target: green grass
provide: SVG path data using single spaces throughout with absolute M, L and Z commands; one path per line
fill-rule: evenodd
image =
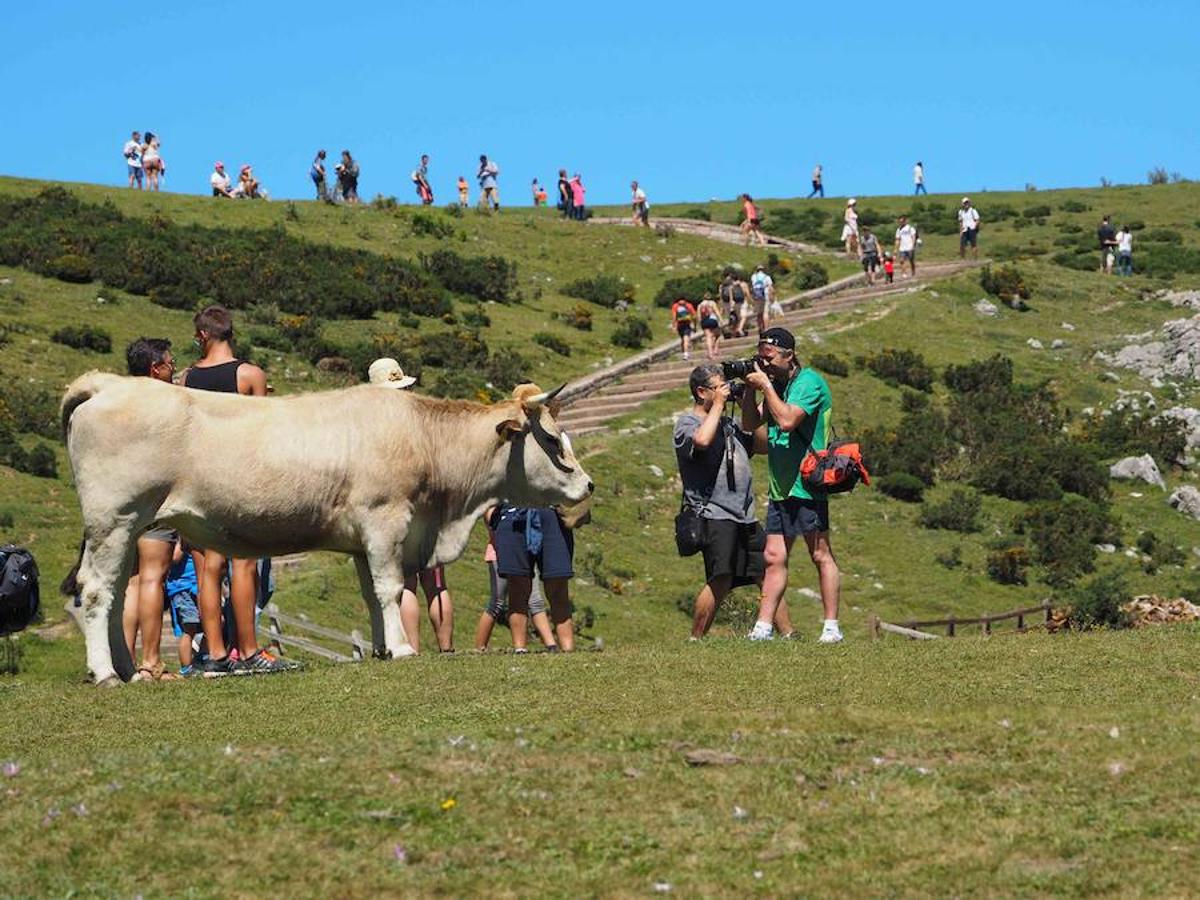
M 789 602 L 808 643 L 749 648 L 732 639 L 750 614 L 753 592 L 740 591 L 707 644 L 683 644 L 689 621 L 676 607 L 700 586 L 700 562 L 674 555 L 671 518 L 679 503 L 670 421 L 689 403 L 682 388 L 651 402 L 603 434 L 578 439 L 576 447 L 598 486 L 593 525 L 579 532 L 573 599 L 593 611 L 607 652 L 565 658 L 486 655 L 335 667 L 275 679 L 123 688 L 108 694 L 84 685 L 82 640 L 68 630 L 24 639 L 24 672 L 0 679 L 0 760 L 17 760 L 22 772 L 7 780 L 0 894 L 246 894 L 266 883 L 297 894 L 642 894 L 667 881 L 681 894 L 1194 894 L 1197 853 L 1190 772 L 1197 762 L 1196 628 L 938 642 L 866 641 L 865 620 L 991 613 L 1037 603 L 1053 593 L 1043 582 L 1006 588 L 985 577 L 986 541 L 1008 531 L 1020 504 L 985 497 L 980 534 L 963 535 L 920 528 L 917 507 L 864 488 L 833 502 L 833 541 L 843 572 L 844 647 L 813 646 L 818 606 L 794 590 L 816 585 L 810 565 L 794 561 Z M 1200 387 L 1157 391 L 1127 371 L 1112 381 L 1093 355 L 1186 313 L 1142 296 L 1159 283 L 1070 271 L 1039 257 L 1019 263 L 1032 290 L 1031 311 L 981 319 L 971 307 L 983 295 L 974 272 L 838 314 L 802 330 L 801 357 L 830 352 L 848 361 L 887 346 L 921 352 L 935 369 L 1001 352 L 1013 358 L 1019 382 L 1049 379 L 1067 410 L 1110 405 L 1120 390 L 1151 390 L 1162 405 L 1196 405 Z M 679 235 L 666 243 L 629 227 L 576 227 L 515 209 L 498 218 L 464 217 L 472 248 L 517 258 L 528 300 L 515 307 L 489 306 L 491 343 L 516 347 L 545 366 L 545 384 L 585 370 L 611 350 L 572 333 L 573 355 L 564 359 L 525 339 L 571 302 L 549 287 L 534 301 L 527 278 L 613 271 L 636 275 L 643 305 L 681 255 L 707 266 L 756 254 Z M 187 348 L 190 318 L 140 299 L 0 268 L 0 320 L 20 326 L 0 350 L 0 371 L 55 389 L 86 368 L 121 369 L 120 352 L 97 357 L 48 342 L 49 332 L 65 324 L 106 327 L 119 351 L 138 332 L 165 333 Z M 984 231 L 984 242 L 1054 238 L 1060 216 L 1084 223 L 1120 211 L 1199 241 L 1200 190 L 1184 186 L 979 196 L 977 204 L 1052 205 L 1047 225 Z M 63 618 L 52 588 L 74 557 L 80 525 L 66 460 L 59 445 L 61 478 L 49 482 L 0 468 L 0 506 L 16 523 L 0 537 L 33 547 L 40 561 L 50 622 Z M 1145 529 L 1187 550 L 1187 563 L 1149 575 L 1122 553 L 1099 557 L 1100 570 L 1124 573 L 1133 591 L 1197 597 L 1196 524 L 1170 509 L 1156 487 L 1114 483 L 1113 506 L 1126 547 Z M 278 603 L 329 627 L 366 629 L 354 568 L 336 554 L 315 554 L 298 570 L 279 573 Z M 405 236 L 402 215 L 297 204 L 306 236 L 411 255 L 430 239 Z M 174 219 L 262 226 L 283 215 L 282 204 L 229 204 L 72 186 L 88 200 L 110 196 L 127 212 L 168 211 Z M 899 421 L 901 394 L 852 363 L 849 377 L 830 379 L 840 434 Z M 459 647 L 468 647 L 487 590 L 479 528 L 463 560 L 449 569 Z M 284 354 L 268 361 L 270 381 L 283 393 L 323 384 L 308 364 Z M 735 751 L 745 762 L 726 768 L 689 768 L 681 757 L 686 745 Z M 955 256 L 954 237 L 929 236 L 925 259 Z M 866 198 L 861 206 L 896 211 L 907 198 Z M 1063 350 L 1030 350 L 1028 338 L 1067 340 Z M 348 333 L 392 326 L 378 321 L 334 324 Z M 948 570 L 936 560 L 958 546 L 964 565 Z M 1173 470 L 1169 487 L 1196 482 L 1192 472 Z M 1070 199 L 1093 206 L 1086 214 L 1058 211 Z M 39 185 L 6 180 L 0 190 L 34 191 Z M 955 485 L 947 481 L 926 494 L 937 501 Z

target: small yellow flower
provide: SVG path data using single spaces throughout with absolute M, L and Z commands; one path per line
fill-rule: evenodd
M 440 805 L 441 811 L 447 812 L 453 809 L 457 804 L 456 798 L 451 797 L 443 800 Z

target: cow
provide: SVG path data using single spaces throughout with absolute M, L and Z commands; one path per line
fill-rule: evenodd
M 196 391 L 146 379 L 95 372 L 78 377 L 67 389 L 60 408 L 64 434 L 82 510 L 84 540 L 76 580 L 88 667 L 97 684 L 112 685 L 132 677 L 133 665 L 121 633 L 121 605 L 138 535 L 153 523 L 176 529 L 190 542 L 241 559 L 320 549 L 352 555 L 371 622 L 375 655 L 388 659 L 412 654 L 398 611 L 404 574 L 455 560 L 463 552 L 476 517 L 501 498 L 527 507 L 575 503 L 591 495 L 594 486 L 554 422 L 555 395 L 532 385 L 520 385 L 509 399 L 491 405 L 384 390 L 369 385 L 276 398 Z

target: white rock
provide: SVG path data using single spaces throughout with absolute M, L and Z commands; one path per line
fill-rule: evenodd
M 649 467 L 650 471 L 658 478 L 664 477 L 664 473 L 663 469 L 656 465 L 650 463 Z
M 985 298 L 982 298 L 974 304 L 973 307 L 977 314 L 988 317 L 995 317 L 999 315 L 999 310 L 997 306 L 989 301 Z
M 797 589 L 797 593 L 801 596 L 811 600 L 820 601 L 821 599 L 820 593 L 810 588 L 805 587 Z
M 1026 342 L 1028 346 L 1032 349 L 1037 350 L 1042 350 L 1043 346 L 1042 342 L 1037 339 L 1033 338 L 1029 338 Z
M 1168 499 L 1169 505 L 1179 511 L 1196 519 L 1200 519 L 1200 490 L 1190 484 L 1177 488 Z
M 1102 553 L 1111 554 L 1116 552 L 1116 548 L 1113 544 L 1103 543 L 1094 545 L 1096 550 Z
M 1127 457 L 1119 461 L 1110 467 L 1110 477 L 1118 479 L 1133 480 L 1139 480 L 1159 487 L 1165 491 L 1166 486 L 1156 462 L 1151 455 L 1145 454 L 1137 457 Z
M 1074 325 L 1066 322 L 1062 322 L 1060 327 L 1064 330 L 1070 332 L 1076 330 Z
M 1138 555 L 1137 552 L 1131 549 L 1127 549 L 1124 553 L 1125 556 L 1131 558 L 1137 558 Z
M 1051 344 L 1051 349 L 1054 350 L 1065 348 L 1067 345 L 1065 341 L 1061 339 L 1054 339 Z

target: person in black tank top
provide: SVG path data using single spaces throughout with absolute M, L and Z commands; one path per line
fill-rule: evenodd
M 199 668 L 207 678 L 231 674 L 258 674 L 297 668 L 296 664 L 277 659 L 258 646 L 255 625 L 257 582 L 256 560 L 230 558 L 230 603 L 235 630 L 238 655 L 236 661 L 231 657 L 222 628 L 221 584 L 226 558 L 216 550 L 204 549 L 196 558 L 201 624 L 208 644 L 209 656 Z M 233 327 L 231 314 L 221 306 L 211 306 L 195 316 L 196 339 L 202 351 L 201 360 L 187 371 L 184 378 L 185 387 L 198 390 L 262 396 L 267 393 L 265 374 L 256 366 L 235 357 L 232 348 Z

